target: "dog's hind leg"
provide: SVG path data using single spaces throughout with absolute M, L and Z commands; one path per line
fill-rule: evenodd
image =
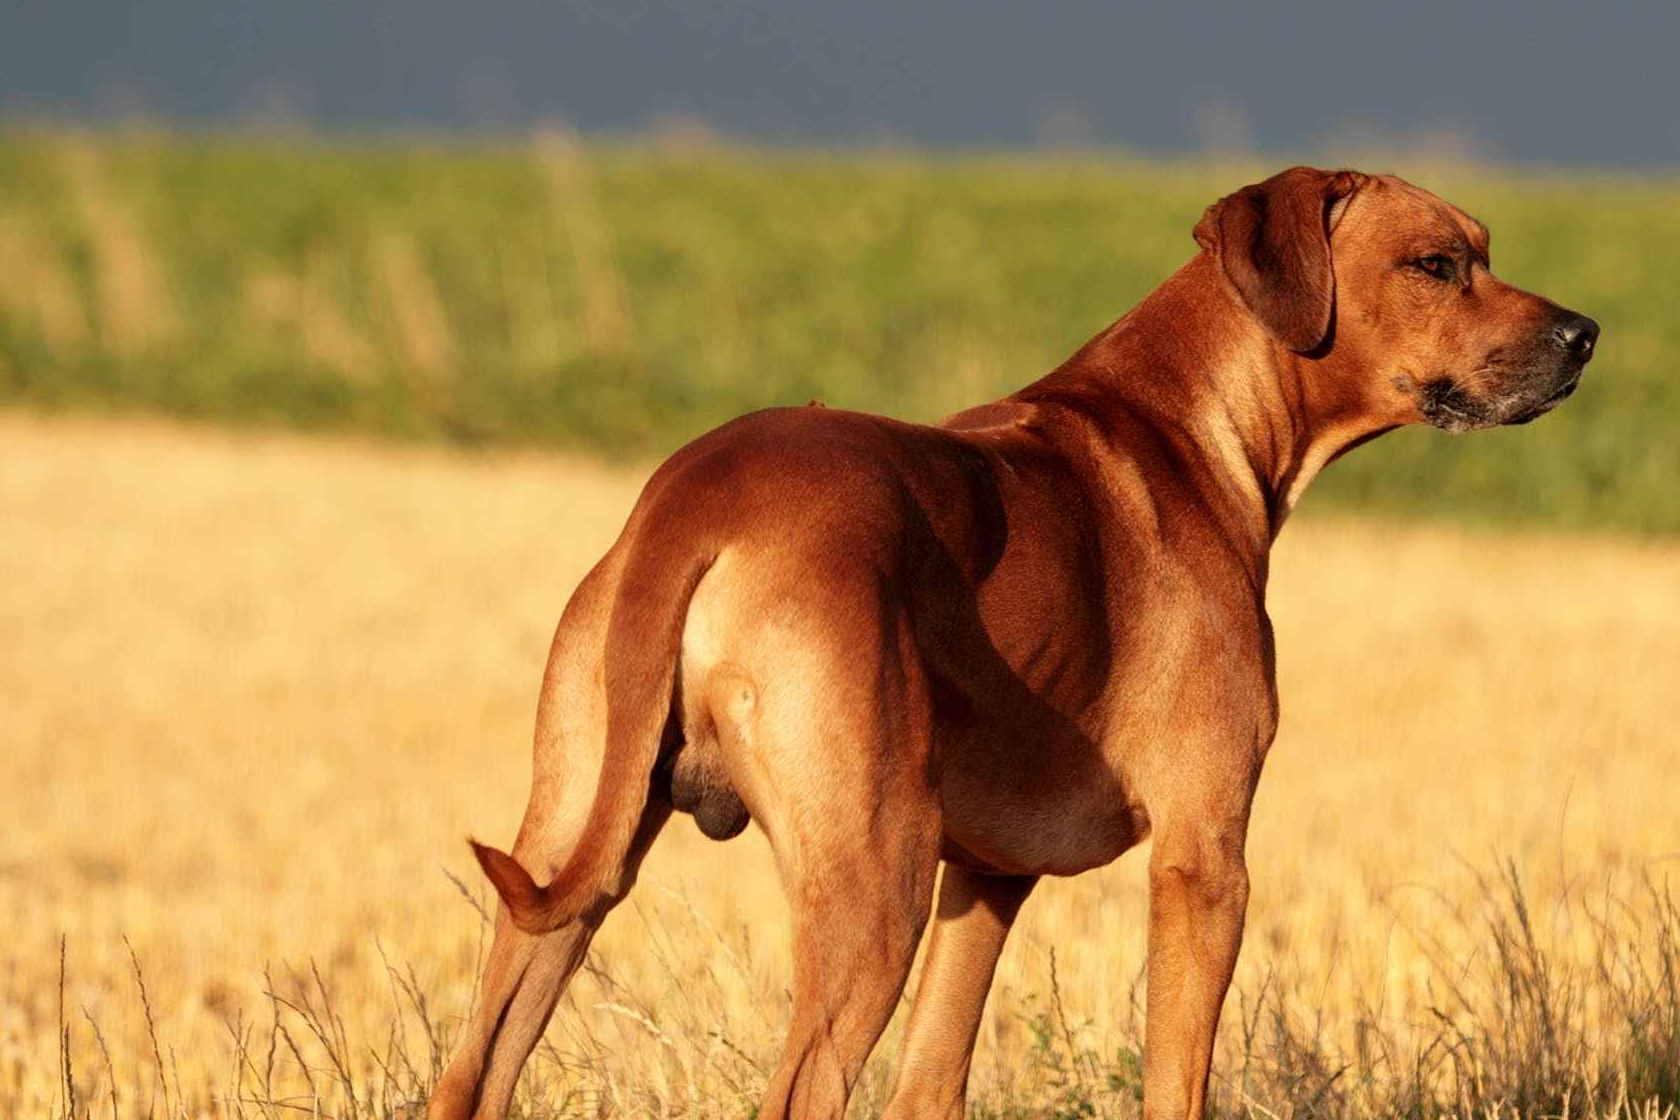
M 495 934 L 476 1005 L 456 1045 L 451 1063 L 433 1092 L 427 1113 L 429 1120 L 500 1120 L 509 1108 L 521 1069 L 540 1038 L 564 988 L 582 962 L 593 937 L 610 908 L 630 892 L 640 862 L 670 814 L 669 805 L 655 800 L 647 807 L 616 890 L 608 895 L 610 902 L 553 931 L 531 935 L 515 926 L 505 906 L 498 908 Z M 514 857 L 540 862 L 516 843 Z
M 672 678 L 683 607 L 695 577 L 685 568 L 667 580 L 649 579 L 627 593 L 618 585 L 620 554 L 614 552 L 578 587 L 557 630 L 539 709 L 531 795 L 512 855 L 474 846 L 500 896 L 494 939 L 478 1001 L 428 1107 L 430 1120 L 500 1120 L 506 1113 L 522 1065 L 535 1045 L 566 983 L 580 964 L 590 940 L 606 915 L 630 890 L 640 863 L 670 813 L 670 801 L 650 795 L 650 779 L 672 703 Z M 628 617 L 631 634 L 613 641 L 612 619 Z M 635 678 L 628 687 L 612 687 L 626 673 Z M 534 885 L 533 872 L 549 882 L 547 888 Z
M 839 1120 L 868 1057 L 898 1003 L 927 917 L 937 870 L 941 815 L 928 778 L 928 733 L 918 665 L 906 665 L 899 644 L 872 618 L 852 638 L 832 616 L 808 633 L 788 625 L 759 652 L 776 670 L 757 691 L 730 684 L 735 713 L 719 713 L 726 754 L 752 762 L 747 789 L 778 791 L 754 805 L 775 852 L 793 919 L 794 978 L 792 1015 L 780 1063 L 769 1084 L 759 1116 L 764 1120 Z
M 760 1115 L 765 1120 L 839 1120 L 867 1059 L 898 1003 L 926 920 L 934 868 L 928 852 L 912 849 L 893 852 L 821 851 L 809 852 L 825 866 L 787 883 L 794 908 L 794 966 L 793 1011 L 780 1063 L 768 1088 Z
M 962 1120 L 966 1089 L 973 1049 L 997 961 L 1014 918 L 1038 879 L 1031 876 L 985 876 L 948 863 L 941 881 L 935 923 L 908 1028 L 897 1086 L 884 1116 L 889 1120 Z

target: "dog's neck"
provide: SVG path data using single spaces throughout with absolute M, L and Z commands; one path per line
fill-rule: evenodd
M 1302 493 L 1325 465 L 1348 449 L 1396 426 L 1397 421 L 1335 399 L 1337 355 L 1305 356 L 1289 352 L 1245 309 L 1211 257 L 1201 253 L 1058 369 L 1017 396 L 1040 403 L 1075 402 L 1084 410 L 1109 416 L 1117 433 L 1130 422 L 1145 424 L 1156 437 L 1169 443 L 1178 469 L 1174 483 L 1196 489 L 1224 535 L 1253 560 L 1255 571 L 1263 577 L 1267 552 Z

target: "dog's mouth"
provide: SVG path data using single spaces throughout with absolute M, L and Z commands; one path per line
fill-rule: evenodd
M 1517 425 L 1526 424 L 1551 410 L 1574 393 L 1580 384 L 1581 371 L 1577 370 L 1547 397 L 1538 403 L 1522 411 L 1504 422 L 1509 425 Z
M 1457 379 L 1449 375 L 1442 375 L 1420 382 L 1406 376 L 1395 380 L 1398 385 L 1416 398 L 1421 416 L 1433 426 L 1452 434 L 1498 426 L 1527 424 L 1550 411 L 1574 393 L 1581 381 L 1582 369 L 1577 365 L 1545 396 L 1536 400 L 1532 392 L 1499 393 L 1487 396 L 1474 395 Z
M 1442 430 L 1455 433 L 1495 426 L 1501 422 L 1496 407 L 1489 401 L 1471 394 L 1454 377 L 1442 375 L 1420 383 L 1408 377 L 1400 379 L 1402 386 L 1416 397 L 1420 413 L 1427 422 Z

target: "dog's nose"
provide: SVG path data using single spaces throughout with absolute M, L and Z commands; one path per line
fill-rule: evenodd
M 1599 323 L 1585 315 L 1569 314 L 1554 326 L 1554 334 L 1560 344 L 1583 362 L 1591 358 L 1600 332 Z

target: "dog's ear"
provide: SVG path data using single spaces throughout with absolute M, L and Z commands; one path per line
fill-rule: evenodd
M 1312 351 L 1324 342 L 1330 327 L 1335 290 L 1328 238 L 1346 203 L 1367 179 L 1358 172 L 1329 172 L 1298 166 L 1233 193 L 1208 208 L 1193 233 L 1201 248 L 1213 254 L 1245 305 L 1272 334 L 1293 351 Z

